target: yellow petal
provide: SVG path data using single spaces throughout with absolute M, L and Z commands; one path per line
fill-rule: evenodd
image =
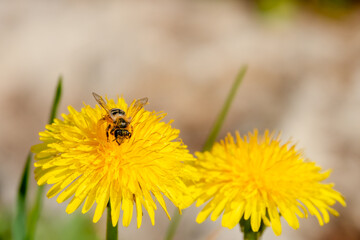
M 137 214 L 137 227 L 140 228 L 142 221 L 142 214 L 143 216 L 142 209 L 142 205 L 140 201 L 140 197 L 135 197 L 136 208 Z
M 122 201 L 123 219 L 123 224 L 125 227 L 129 226 L 130 222 L 131 222 L 133 211 L 133 199 L 125 198 L 124 197 Z

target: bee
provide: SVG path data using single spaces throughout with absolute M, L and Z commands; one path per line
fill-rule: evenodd
M 100 105 L 107 113 L 101 120 L 107 122 L 108 124 L 106 131 L 107 140 L 109 141 L 109 135 L 114 136 L 114 140 L 120 145 L 125 139 L 130 139 L 132 135 L 133 130 L 133 126 L 131 125 L 131 121 L 133 116 L 134 118 L 138 112 L 148 103 L 148 98 L 138 99 L 132 106 L 132 117 L 126 115 L 125 111 L 121 109 L 117 108 L 113 108 L 111 109 L 107 107 L 106 103 L 103 98 L 99 95 L 93 92 L 93 95 L 95 99 Z

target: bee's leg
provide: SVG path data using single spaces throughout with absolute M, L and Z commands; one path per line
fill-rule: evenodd
M 115 127 L 113 127 L 110 132 L 111 135 L 114 135 Z M 109 125 L 109 129 L 111 126 L 112 125 Z
M 119 146 L 123 141 L 123 139 L 121 138 L 117 138 L 115 139 Z
M 107 141 L 109 141 L 109 132 L 111 125 L 109 124 L 106 130 Z
M 129 134 L 129 138 L 131 138 L 133 131 L 133 127 L 134 126 L 130 125 L 131 129 L 131 132 Z

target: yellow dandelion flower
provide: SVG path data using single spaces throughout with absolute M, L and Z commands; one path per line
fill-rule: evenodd
M 46 126 L 46 130 L 39 133 L 42 143 L 33 146 L 32 150 L 35 154 L 35 179 L 39 185 L 48 184 L 53 184 L 46 196 L 51 198 L 58 194 L 57 202 L 61 203 L 72 197 L 66 208 L 67 213 L 73 213 L 83 202 L 82 213 L 86 213 L 97 202 L 93 221 L 97 222 L 101 217 L 109 201 L 111 208 L 112 224 L 116 227 L 122 209 L 122 222 L 124 226 L 129 226 L 132 217 L 134 204 L 136 209 L 137 226 L 141 227 L 143 208 L 148 212 L 153 226 L 155 222 L 156 199 L 170 219 L 163 196 L 167 197 L 180 210 L 190 205 L 193 200 L 189 194 L 186 183 L 194 175 L 192 168 L 186 163 L 194 161 L 194 157 L 190 154 L 187 148 L 178 137 L 180 131 L 171 127 L 172 120 L 168 123 L 160 121 L 165 117 L 166 113 L 149 112 L 133 101 L 129 108 L 122 97 L 116 102 L 111 99 L 103 102 L 105 109 L 122 109 L 126 114 L 125 120 L 130 122 L 127 128 L 131 135 L 119 132 L 111 131 L 113 126 L 103 119 L 109 117 L 109 113 L 99 106 L 93 108 L 85 104 L 79 113 L 72 107 L 68 106 L 69 114 L 62 114 L 63 120 L 55 119 L 53 124 Z M 114 114 L 123 114 L 115 111 Z
M 266 131 L 263 137 L 258 136 L 257 130 L 242 139 L 236 132 L 236 143 L 230 133 L 223 141 L 215 144 L 210 152 L 196 153 L 198 159 L 195 164 L 198 169 L 200 178 L 196 186 L 198 192 L 197 199 L 197 207 L 208 201 L 208 203 L 198 215 L 196 221 L 201 224 L 211 213 L 211 220 L 215 221 L 223 211 L 222 222 L 223 227 L 234 228 L 242 218 L 250 221 L 252 230 L 258 232 L 262 222 L 267 226 L 271 226 L 276 236 L 281 234 L 280 216 L 284 217 L 288 224 L 296 230 L 299 226 L 298 217 L 302 218 L 307 217 L 309 213 L 316 216 L 320 225 L 329 222 L 329 212 L 335 216 L 339 215 L 337 211 L 330 207 L 338 201 L 345 207 L 345 201 L 341 194 L 333 189 L 334 184 L 326 184 L 320 182 L 329 177 L 330 171 L 322 172 L 320 167 L 302 157 L 301 153 L 295 149 L 294 145 L 289 141 L 284 144 L 280 144 L 279 137 Z

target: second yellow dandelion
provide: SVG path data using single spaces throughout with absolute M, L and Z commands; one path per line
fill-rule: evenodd
M 330 171 L 323 171 L 313 162 L 306 160 L 290 141 L 282 145 L 279 138 L 266 131 L 264 136 L 259 136 L 257 129 L 243 138 L 236 132 L 236 142 L 230 134 L 219 143 L 215 143 L 211 151 L 202 153 L 196 153 L 198 159 L 195 164 L 198 170 L 200 178 L 195 187 L 197 194 L 197 207 L 208 201 L 208 203 L 198 215 L 196 221 L 201 224 L 211 213 L 211 220 L 215 221 L 223 212 L 222 225 L 229 228 L 235 227 L 243 217 L 246 220 L 250 219 L 251 227 L 254 232 L 258 232 L 262 222 L 267 226 L 271 226 L 276 236 L 281 234 L 280 216 L 284 217 L 288 224 L 296 230 L 299 226 L 298 218 L 308 217 L 308 213 L 316 216 L 320 225 L 329 222 L 329 213 L 337 216 L 338 212 L 330 207 L 339 201 L 345 207 L 345 201 L 341 194 L 333 189 L 334 184 L 321 182 L 329 177 Z

